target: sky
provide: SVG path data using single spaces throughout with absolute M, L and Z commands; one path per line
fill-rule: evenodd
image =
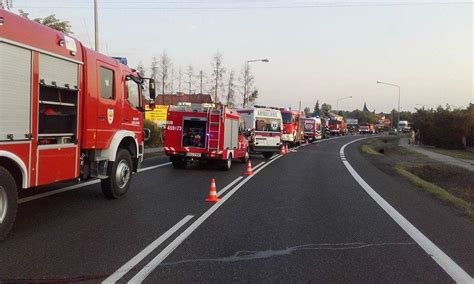
M 250 63 L 259 93 L 257 104 L 297 109 L 300 101 L 303 107 L 313 107 L 317 100 L 345 110 L 362 109 L 365 101 L 370 110 L 387 112 L 398 106 L 398 88 L 386 85 L 376 84 L 376 80 L 401 85 L 401 110 L 413 111 L 414 108 L 444 106 L 464 107 L 474 100 L 473 82 L 474 4 L 470 1 L 398 1 L 386 0 L 372 1 L 250 0 L 135 0 L 99 0 L 99 14 L 100 51 L 109 55 L 127 57 L 131 68 L 142 62 L 148 70 L 152 56 L 167 51 L 177 71 L 180 66 L 185 70 L 190 63 L 197 69 L 209 73 L 211 57 L 218 51 L 223 54 L 224 64 L 228 72 L 232 69 L 239 74 L 246 60 L 268 58 L 270 63 Z M 93 1 L 69 0 L 13 0 L 14 7 L 29 12 L 31 17 L 41 17 L 54 13 L 58 18 L 69 20 L 75 36 L 87 46 L 94 46 Z

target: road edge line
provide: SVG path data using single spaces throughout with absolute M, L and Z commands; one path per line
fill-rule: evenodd
M 155 240 L 146 247 L 131 259 L 114 272 L 114 273 L 101 282 L 104 284 L 108 284 L 115 283 L 128 273 L 131 270 L 140 262 L 156 249 L 160 245 L 170 237 L 177 231 L 187 223 L 195 216 L 192 215 L 188 215 L 181 220 Z
M 374 201 L 399 225 L 433 260 L 455 281 L 458 283 L 474 283 L 474 279 L 457 264 L 420 231 L 413 225 L 384 199 L 359 175 L 347 160 L 344 152 L 345 148 L 349 145 L 368 138 L 362 138 L 344 144 L 340 149 L 340 157 L 343 163 L 351 175 Z
M 18 204 L 20 204 L 32 201 L 46 197 L 69 191 L 75 189 L 84 187 L 95 184 L 100 183 L 100 179 L 95 179 L 81 183 L 76 184 L 53 190 L 47 192 L 34 195 L 22 198 L 18 200 Z M 141 169 L 139 169 L 137 173 L 139 173 L 147 171 L 158 168 L 167 166 L 172 164 L 171 162 L 167 162 L 165 163 L 156 165 Z

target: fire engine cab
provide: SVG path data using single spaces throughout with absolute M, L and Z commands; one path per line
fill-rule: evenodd
M 304 115 L 298 111 L 294 111 L 289 109 L 280 109 L 281 113 L 283 122 L 283 127 L 282 134 L 281 138 L 282 142 L 290 144 L 290 146 L 298 145 L 304 142 Z
M 225 107 L 220 107 L 216 108 L 213 104 L 196 104 L 184 103 L 177 106 L 169 106 L 167 117 L 167 123 L 165 133 L 165 143 L 164 147 L 165 153 L 169 156 L 172 163 L 175 168 L 184 168 L 188 161 L 198 162 L 211 161 L 218 161 L 222 169 L 229 170 L 233 159 L 238 159 L 243 162 L 247 162 L 249 158 L 248 147 L 248 142 L 244 134 L 244 129 L 240 127 L 240 117 L 236 110 Z
M 86 48 L 77 40 L 47 27 L 0 9 L 0 239 L 4 238 L 12 227 L 16 214 L 19 189 L 41 190 L 38 186 L 74 179 L 100 178 L 103 192 L 108 198 L 115 199 L 126 193 L 130 185 L 132 173 L 138 170 L 143 157 L 144 139 L 143 118 L 144 102 L 142 96 L 144 80 L 135 71 L 111 58 Z M 150 80 L 150 96 L 154 96 L 154 82 Z

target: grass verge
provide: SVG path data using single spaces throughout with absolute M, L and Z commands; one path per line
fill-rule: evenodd
M 461 168 L 451 166 L 431 159 L 423 155 L 419 154 L 399 145 L 399 137 L 376 137 L 368 139 L 360 146 L 359 151 L 378 168 L 390 175 L 396 177 L 402 177 L 421 189 L 429 193 L 434 197 L 445 203 L 462 211 L 470 220 L 474 220 L 474 173 Z
M 419 187 L 428 192 L 440 200 L 446 203 L 450 204 L 459 209 L 463 210 L 466 216 L 467 216 L 472 220 L 474 220 L 474 208 L 473 204 L 453 195 L 444 189 L 434 184 L 429 182 L 410 172 L 408 168 L 401 164 L 395 165 L 395 170 L 402 176 L 406 178 L 415 185 Z

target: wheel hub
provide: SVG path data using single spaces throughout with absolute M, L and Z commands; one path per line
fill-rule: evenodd
M 0 224 L 3 223 L 4 219 L 5 219 L 8 207 L 8 201 L 6 192 L 3 186 L 0 186 Z
M 126 162 L 122 160 L 123 161 L 120 161 L 117 167 L 116 174 L 116 178 L 117 184 L 120 188 L 124 188 L 128 182 L 130 178 L 131 172 L 129 167 Z

